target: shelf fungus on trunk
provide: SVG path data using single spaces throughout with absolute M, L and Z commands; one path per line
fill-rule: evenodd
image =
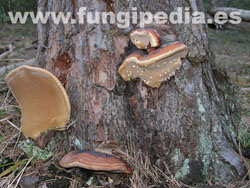
M 70 117 L 70 105 L 68 97 L 66 92 L 61 84 L 57 78 L 51 73 L 44 69 L 27 66 L 24 65 L 14 70 L 7 75 L 5 79 L 6 82 L 20 106 L 22 113 L 21 129 L 24 135 L 31 138 L 36 139 L 40 134 L 49 130 L 57 128 L 59 130 L 63 130 Z
M 107 171 L 115 173 L 122 173 L 129 174 L 133 171 L 128 167 L 126 163 L 125 163 L 119 159 L 111 155 L 95 151 L 74 151 L 67 154 L 61 159 L 60 164 L 63 167 L 68 168 L 75 167 L 79 167 L 90 170 L 97 171 Z
M 152 87 L 160 87 L 161 82 L 168 80 L 171 76 L 175 75 L 176 70 L 180 69 L 182 64 L 181 59 L 186 57 L 188 52 L 187 46 L 180 42 L 176 42 L 159 48 L 146 55 L 142 53 L 138 52 L 133 53 L 127 57 L 119 68 L 118 72 L 122 77 L 126 81 L 130 81 L 131 79 L 139 77 L 148 85 Z
M 130 37 L 131 41 L 137 48 L 141 49 L 145 49 L 156 48 L 160 46 L 161 44 L 161 42 L 159 34 L 155 30 L 151 29 L 136 29 L 130 33 Z

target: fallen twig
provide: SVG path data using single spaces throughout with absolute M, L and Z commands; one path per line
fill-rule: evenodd
M 4 46 L 0 46 L 0 50 L 4 50 L 9 49 L 9 46 L 11 45 L 6 45 Z
M 13 183 L 17 180 L 17 182 L 14 187 L 15 188 L 17 187 L 25 171 L 27 167 L 33 159 L 35 157 L 31 157 L 22 170 L 16 177 L 9 186 L 10 187 L 11 187 Z
M 20 132 L 16 134 L 15 135 L 8 139 L 7 143 L 6 144 L 0 153 L 1 156 L 2 154 L 8 146 L 10 143 L 10 141 L 9 140 L 13 140 L 14 139 L 18 136 L 20 136 L 18 135 L 22 133 Z
M 6 121 L 13 127 L 19 131 L 20 133 L 21 131 L 19 127 L 18 127 L 13 123 L 7 119 Z
M 14 59 L 2 59 L 2 61 L 25 61 L 25 59 L 18 59 L 12 58 Z
M 225 13 L 229 14 L 233 12 L 238 12 L 239 14 L 239 16 L 243 21 L 250 22 L 250 11 L 248 10 L 234 8 L 228 7 L 214 7 L 210 9 L 209 8 L 209 12 L 211 15 L 215 15 L 218 12 L 227 12 Z
M 0 61 L 6 57 L 11 53 L 13 52 L 14 46 L 11 44 L 9 44 L 7 48 L 8 50 L 1 54 L 0 55 Z
M 8 120 L 10 118 L 3 118 L 5 119 L 1 119 L 0 122 L 0 123 Z
M 25 65 L 31 65 L 29 66 L 35 65 L 35 58 L 32 58 L 32 59 L 25 61 L 17 63 L 2 67 L 0 67 L 0 74 L 4 74 L 7 70 L 8 71 L 12 70 L 20 66 Z

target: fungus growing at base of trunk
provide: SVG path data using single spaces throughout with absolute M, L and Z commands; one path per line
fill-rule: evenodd
M 152 29 L 136 29 L 130 33 L 130 37 L 131 41 L 137 48 L 141 49 L 145 49 L 156 48 L 160 46 L 161 44 L 160 36 L 158 35 L 157 31 L 156 31 Z
M 51 73 L 44 69 L 27 66 L 23 65 L 16 69 L 11 72 L 6 76 L 5 80 L 8 86 L 19 104 L 21 108 L 22 114 L 21 129 L 24 135 L 31 138 L 36 139 L 42 133 L 52 129 L 64 130 L 66 123 L 68 123 L 70 116 L 70 105 L 68 97 L 66 92 L 61 84 L 57 78 Z
M 75 167 L 79 167 L 90 170 L 99 171 L 107 171 L 115 173 L 122 173 L 129 174 L 133 171 L 128 167 L 126 163 L 115 157 L 114 156 L 99 152 L 93 151 L 75 151 L 67 154 L 61 159 L 60 164 L 63 167 L 68 168 Z
M 187 56 L 188 50 L 187 46 L 180 42 L 176 42 L 166 46 L 158 48 L 158 49 L 153 51 L 147 55 L 143 55 L 143 53 L 137 52 L 133 53 L 124 60 L 118 71 L 122 77 L 126 81 L 130 81 L 131 79 L 139 77 L 148 85 L 152 87 L 160 87 L 161 82 L 168 80 L 171 76 L 175 75 L 175 71 L 181 68 L 182 63 L 180 58 L 184 58 Z

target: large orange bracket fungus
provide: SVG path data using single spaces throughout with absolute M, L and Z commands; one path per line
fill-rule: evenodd
M 70 117 L 70 105 L 68 97 L 66 92 L 61 84 L 57 78 L 51 73 L 44 69 L 27 66 L 24 65 L 16 69 L 11 72 L 6 76 L 5 80 L 8 86 L 19 104 L 21 108 L 22 114 L 21 129 L 24 135 L 31 138 L 35 139 L 42 133 L 55 128 L 63 130 Z
M 171 76 L 175 75 L 176 70 L 180 69 L 182 65 L 181 58 L 185 58 L 188 54 L 188 50 L 187 46 L 180 42 L 176 42 L 168 44 L 169 45 L 159 47 L 160 46 L 161 42 L 157 32 L 149 29 L 139 29 L 134 31 L 130 34 L 131 40 L 139 49 L 149 49 L 153 47 L 158 47 L 158 48 L 152 50 L 146 54 L 142 52 L 137 52 L 133 53 L 126 58 L 123 62 L 118 71 L 121 76 L 125 81 L 129 81 L 134 78 L 140 78 L 148 85 L 152 87 L 160 87 L 161 82 L 168 80 Z

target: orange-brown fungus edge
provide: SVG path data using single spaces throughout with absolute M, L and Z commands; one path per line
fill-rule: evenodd
M 97 171 L 107 171 L 117 173 L 122 173 L 129 174 L 133 171 L 127 166 L 127 164 L 122 161 L 114 156 L 99 152 L 93 151 L 74 151 L 76 152 L 71 152 L 67 154 L 61 159 L 60 164 L 61 166 L 66 168 L 77 167 L 85 168 L 85 169 Z
M 171 76 L 175 75 L 176 70 L 180 69 L 182 64 L 181 58 L 185 58 L 188 52 L 188 48 L 184 44 L 180 42 L 176 42 L 164 47 L 159 48 L 153 51 L 147 55 L 143 55 L 142 53 L 138 52 L 133 53 L 126 58 L 120 67 L 118 71 L 122 77 L 125 81 L 129 81 L 131 78 L 135 78 L 139 77 L 148 85 L 152 87 L 159 87 L 162 82 L 168 80 Z
M 155 30 L 151 29 L 136 29 L 130 33 L 130 38 L 132 42 L 137 48 L 141 49 L 145 49 L 156 48 L 160 46 L 161 44 L 161 42 L 159 34 Z

